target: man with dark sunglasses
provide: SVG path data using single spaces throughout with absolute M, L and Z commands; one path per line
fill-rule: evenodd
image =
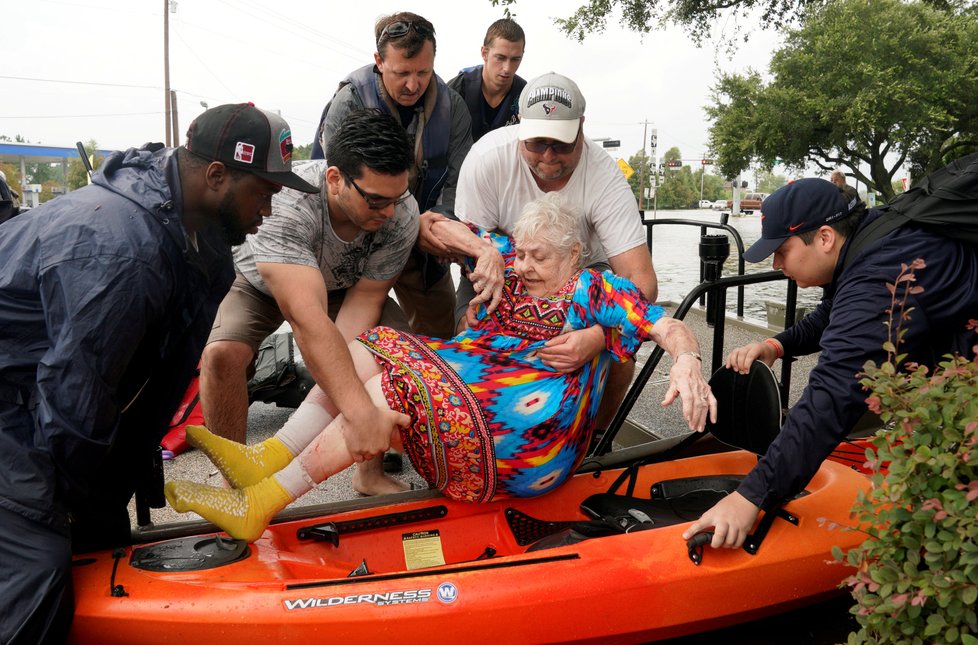
M 520 96 L 520 124 L 491 131 L 474 144 L 461 169 L 456 210 L 458 218 L 489 230 L 511 231 L 524 205 L 550 192 L 557 192 L 583 209 L 589 235 L 590 267 L 612 269 L 616 274 L 631 279 L 651 302 L 657 297 L 657 284 L 635 198 L 620 169 L 600 145 L 588 139 L 583 131 L 585 100 L 576 83 L 567 77 L 552 72 L 529 81 Z M 604 346 L 603 334 L 596 328 L 564 334 L 550 341 L 541 358 L 555 370 L 572 371 L 595 356 Z M 634 364 L 614 364 L 596 427 L 606 428 L 630 382 Z M 481 280 L 473 284 L 463 278 L 457 296 L 456 319 L 460 330 L 466 323 L 466 307 L 475 294 L 481 302 L 494 299 L 485 292 L 500 287 Z M 422 228 L 420 243 L 427 244 L 427 229 Z
M 379 457 L 387 448 L 393 418 L 372 404 L 355 371 L 347 344 L 360 333 L 380 323 L 409 332 L 404 315 L 388 294 L 415 244 L 418 228 L 418 207 L 408 188 L 408 170 L 412 163 L 411 147 L 403 128 L 388 114 L 375 110 L 361 110 L 349 113 L 327 148 L 328 159 L 296 164 L 296 173 L 318 189 L 313 196 L 285 189 L 272 202 L 273 219 L 235 250 L 236 281 L 220 308 L 201 362 L 200 394 L 207 425 L 216 435 L 245 444 L 248 406 L 247 379 L 263 339 L 288 321 L 304 360 L 318 385 L 292 416 L 298 420 L 326 426 L 331 417 L 317 402 L 320 388 L 337 404 L 349 424 L 348 445 L 361 463 L 353 479 L 354 489 L 366 494 L 403 491 L 404 484 L 384 475 Z
M 421 226 L 426 228 L 446 216 L 453 217 L 459 169 L 471 145 L 470 118 L 464 101 L 435 74 L 433 69 L 436 49 L 435 30 L 429 21 L 414 13 L 400 12 L 379 19 L 375 26 L 376 51 L 373 64 L 362 67 L 344 79 L 323 112 L 312 154 L 313 159 L 322 158 L 324 150 L 348 113 L 366 108 L 380 109 L 398 118 L 413 144 L 414 155 L 409 177 L 409 190 L 416 199 L 421 213 Z M 394 287 L 397 298 L 416 333 L 445 338 L 453 336 L 454 287 L 447 265 L 417 248 Z

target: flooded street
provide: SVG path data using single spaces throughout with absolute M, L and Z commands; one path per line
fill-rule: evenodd
M 659 284 L 659 300 L 681 301 L 686 294 L 700 282 L 699 257 L 700 228 L 696 226 L 664 224 L 653 226 L 652 257 Z M 766 322 L 765 300 L 775 301 L 783 304 L 787 284 L 786 280 L 749 286 L 745 290 L 744 316 L 762 323 Z M 701 221 L 705 223 L 719 223 L 721 215 L 720 211 L 692 210 L 646 211 L 646 221 L 669 219 L 679 219 Z M 728 219 L 728 224 L 737 231 L 743 240 L 745 250 L 761 236 L 761 219 L 756 215 Z M 819 287 L 798 290 L 798 305 L 810 308 L 815 306 L 821 298 L 822 291 Z M 737 275 L 738 255 L 735 241 L 730 238 L 730 255 L 723 268 L 723 276 Z M 745 273 L 749 274 L 771 270 L 771 258 L 757 264 L 745 263 Z M 727 299 L 727 309 L 733 313 L 736 309 L 736 291 L 730 290 Z M 711 235 L 726 234 L 724 230 L 710 227 L 706 232 Z

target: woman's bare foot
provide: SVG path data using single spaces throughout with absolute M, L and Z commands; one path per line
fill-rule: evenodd
M 383 472 L 382 456 L 374 459 L 358 464 L 352 478 L 352 486 L 355 491 L 364 495 L 371 496 L 403 492 L 411 489 L 410 485 Z

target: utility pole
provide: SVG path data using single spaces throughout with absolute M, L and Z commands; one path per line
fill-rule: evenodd
M 645 149 L 647 138 L 647 127 L 648 123 L 647 120 L 643 122 L 644 126 L 643 131 L 643 150 L 642 152 L 643 162 L 640 168 L 640 180 L 638 200 L 639 206 L 639 210 L 644 211 L 643 200 L 644 192 L 644 183 L 646 167 L 648 166 L 648 160 L 645 153 L 646 147 Z
M 170 0 L 164 0 L 164 90 L 165 112 L 165 146 L 172 147 L 171 118 L 171 97 L 169 67 L 169 23 L 168 16 L 170 8 Z
M 706 165 L 706 161 L 705 156 L 701 163 L 701 184 L 700 201 L 703 201 L 704 187 L 705 171 Z
M 178 111 L 178 106 L 176 92 L 175 90 L 171 90 L 171 101 L 172 131 L 172 140 L 171 144 L 175 147 L 180 145 L 180 133 Z
M 655 167 L 657 152 L 657 128 L 652 128 L 651 138 L 649 138 L 648 131 L 649 120 L 640 122 L 643 126 L 643 152 L 644 162 L 640 170 L 639 203 L 640 210 L 644 210 L 647 205 L 647 201 L 645 197 L 645 174 L 646 168 L 651 162 L 652 166 L 652 175 L 649 182 L 650 187 L 654 187 L 656 183 L 655 178 Z M 651 160 L 645 156 L 645 147 L 647 140 L 650 144 L 650 154 Z

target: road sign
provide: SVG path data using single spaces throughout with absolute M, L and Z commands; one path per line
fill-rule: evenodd
M 621 143 L 620 140 L 606 140 L 602 142 L 603 148 L 619 148 Z
M 618 167 L 620 168 L 626 179 L 630 178 L 635 172 L 633 168 L 623 159 L 618 158 L 617 163 Z

